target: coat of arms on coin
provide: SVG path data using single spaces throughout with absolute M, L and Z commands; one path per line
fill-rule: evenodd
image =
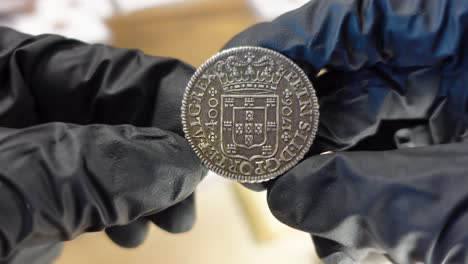
M 187 86 L 182 105 L 182 120 L 186 137 L 196 154 L 209 169 L 222 176 L 242 182 L 260 182 L 269 180 L 285 172 L 300 161 L 313 142 L 317 128 L 319 115 L 317 99 L 311 83 L 302 70 L 288 58 L 274 51 L 258 47 L 239 47 L 220 52 L 206 62 L 197 70 Z

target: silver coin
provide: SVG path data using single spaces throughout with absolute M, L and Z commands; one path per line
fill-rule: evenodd
M 299 162 L 312 144 L 317 130 L 319 115 L 317 98 L 311 83 L 305 74 L 294 62 L 277 52 L 265 48 L 245 46 L 222 51 L 208 60 L 195 72 L 187 86 L 182 105 L 182 121 L 186 138 L 197 155 L 209 169 L 222 176 L 242 182 L 260 182 L 269 180 L 284 173 Z

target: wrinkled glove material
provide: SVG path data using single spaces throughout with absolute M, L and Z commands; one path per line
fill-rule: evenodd
M 386 0 L 313 0 L 298 9 L 283 15 L 273 21 L 253 26 L 232 39 L 225 48 L 246 45 L 262 46 L 281 52 L 299 64 L 310 75 L 319 99 L 321 120 L 318 134 L 308 158 L 274 182 L 268 184 L 268 203 L 274 215 L 283 222 L 295 228 L 311 233 L 318 253 L 326 263 L 359 263 L 371 252 L 380 252 L 396 263 L 468 263 L 468 188 L 468 50 L 468 1 L 432 0 L 400 1 Z M 327 69 L 323 75 L 316 76 L 320 69 Z M 335 151 L 331 154 L 316 155 L 326 151 Z
M 147 222 L 151 221 L 170 232 L 188 231 L 195 219 L 193 192 L 205 172 L 183 137 L 180 118 L 180 105 L 185 86 L 193 72 L 193 68 L 175 59 L 147 56 L 138 51 L 119 49 L 101 45 L 91 45 L 53 35 L 29 36 L 7 28 L 0 28 L 0 259 L 0 263 L 49 263 L 59 254 L 59 241 L 72 239 L 84 232 L 105 230 L 114 241 L 124 246 L 136 246 L 146 234 Z M 128 229 L 132 233 L 125 232 L 125 224 L 130 224 Z

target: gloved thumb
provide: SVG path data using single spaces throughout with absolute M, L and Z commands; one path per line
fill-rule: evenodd
M 0 160 L 0 215 L 8 215 L 8 218 L 0 218 L 0 232 L 5 237 L 0 248 L 5 249 L 0 256 L 5 256 L 21 244 L 31 244 L 70 239 L 86 231 L 101 230 L 106 227 L 126 224 L 144 216 L 151 215 L 164 210 L 185 199 L 192 193 L 204 174 L 204 170 L 183 138 L 173 133 L 154 128 L 138 128 L 126 125 L 118 126 L 97 125 L 81 126 L 58 123 L 54 123 L 19 130 L 0 128 L 0 152 L 2 156 Z
M 398 263 L 411 263 L 418 261 L 425 263 L 461 263 L 458 258 L 467 250 L 468 211 L 465 204 L 468 199 L 466 172 L 468 168 L 468 146 L 465 142 L 425 147 L 375 152 L 343 152 L 311 157 L 305 160 L 276 181 L 269 189 L 268 202 L 272 213 L 281 221 L 293 227 L 338 243 L 346 249 L 346 255 L 358 259 L 363 253 L 372 251 L 385 252 Z

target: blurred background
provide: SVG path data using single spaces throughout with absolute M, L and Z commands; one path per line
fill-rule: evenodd
M 139 49 L 148 54 L 178 58 L 197 67 L 214 54 L 234 35 L 257 22 L 268 21 L 287 11 L 301 6 L 307 0 L 0 0 L 0 25 L 11 27 L 30 34 L 53 33 L 75 38 L 91 43 L 103 43 L 125 48 Z M 153 226 L 146 242 L 138 249 L 123 249 L 115 245 L 102 233 L 86 234 L 73 241 L 66 243 L 64 251 L 57 264 L 103 263 L 122 264 L 147 263 L 235 264 L 266 263 L 272 264 L 281 263 L 308 264 L 321 263 L 317 258 L 309 235 L 289 228 L 279 223 L 270 213 L 266 204 L 266 192 L 256 193 L 248 190 L 238 184 L 210 174 L 202 184 L 197 194 L 198 219 L 193 230 L 184 234 L 172 235 Z

